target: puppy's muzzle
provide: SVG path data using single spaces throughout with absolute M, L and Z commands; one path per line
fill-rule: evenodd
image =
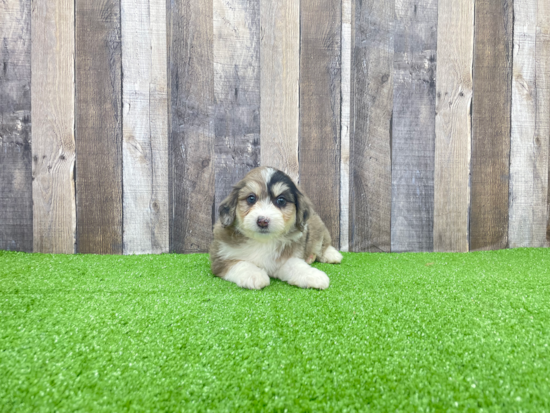
M 258 227 L 262 228 L 263 229 L 267 229 L 269 224 L 269 218 L 261 216 L 259 218 L 258 216 L 257 223 Z

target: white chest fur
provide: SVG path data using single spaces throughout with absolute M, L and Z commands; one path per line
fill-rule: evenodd
M 220 247 L 219 255 L 223 258 L 229 260 L 248 261 L 265 270 L 270 275 L 274 274 L 287 260 L 280 257 L 289 240 L 283 240 L 277 239 L 264 242 L 250 239 L 246 242 L 237 246 L 232 246 L 225 244 Z

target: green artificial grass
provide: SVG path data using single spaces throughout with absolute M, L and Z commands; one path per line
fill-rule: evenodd
M 303 290 L 275 280 L 262 291 L 248 291 L 210 275 L 207 255 L 108 256 L 27 254 L 0 251 L 0 410 L 7 411 L 316 411 L 482 411 L 550 411 L 550 249 L 519 249 L 465 254 L 432 253 L 388 254 L 346 253 L 342 265 L 314 264 L 332 278 L 328 291 Z

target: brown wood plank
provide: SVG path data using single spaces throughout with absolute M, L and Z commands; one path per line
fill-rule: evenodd
M 351 183 L 350 210 L 350 249 L 354 251 L 389 252 L 391 247 L 391 124 L 393 105 L 393 71 L 394 43 L 393 38 L 395 1 L 386 1 L 366 0 L 356 5 L 355 16 L 355 43 L 353 57 L 353 125 L 351 139 L 350 179 Z
M 300 68 L 300 184 L 313 203 L 315 209 L 326 225 L 331 235 L 333 245 L 339 247 L 339 231 L 340 209 L 339 205 L 340 187 L 340 90 L 341 83 L 340 62 L 341 30 L 341 2 L 334 0 L 301 0 L 301 45 Z
M 261 0 L 260 4 L 261 18 L 261 42 L 260 51 L 261 73 L 261 108 L 260 112 L 261 120 L 261 164 L 274 167 L 285 172 L 294 179 L 298 180 L 299 167 L 298 162 L 298 141 L 299 119 L 298 94 L 299 72 L 299 39 L 300 25 L 299 14 L 300 2 L 295 0 Z
M 123 206 L 124 254 L 161 253 L 169 251 L 168 194 L 168 124 L 166 3 L 152 0 L 121 0 L 121 7 L 123 91 Z
M 470 229 L 470 250 L 483 250 L 505 248 L 507 245 L 510 137 L 511 81 L 512 67 L 512 26 L 513 0 L 505 0 L 496 2 L 491 0 L 476 0 L 475 17 L 472 122 L 471 188 Z
M 170 170 L 170 251 L 181 253 L 207 251 L 212 238 L 214 191 L 214 130 L 213 115 L 214 93 L 213 44 L 213 3 L 191 0 L 172 1 L 169 11 L 170 32 L 171 103 Z
M 547 203 L 548 177 L 548 135 L 537 135 L 537 96 L 538 92 L 536 58 L 537 4 L 537 0 L 514 0 L 513 62 L 510 164 L 508 245 L 512 248 L 517 247 L 543 247 L 546 243 Z
M 249 171 L 260 164 L 260 13 L 260 2 L 253 0 L 214 0 L 214 83 L 215 105 L 215 149 L 216 153 L 215 168 L 215 216 L 217 216 L 218 207 L 222 200 L 230 193 L 231 187 Z
M 75 165 L 74 108 L 75 87 L 74 82 L 74 0 L 52 0 L 45 2 L 37 2 L 32 8 L 32 30 L 33 34 L 32 49 L 32 115 L 35 124 L 32 131 L 33 173 L 33 202 L 34 252 L 74 254 L 76 238 L 76 209 L 74 175 Z
M 396 17 L 394 48 L 394 107 L 392 129 L 392 201 L 391 224 L 391 249 L 396 252 L 407 251 L 433 251 L 434 168 L 435 146 L 435 83 L 437 36 L 437 0 L 424 0 L 420 1 L 406 0 L 396 3 L 395 13 Z
M 7 250 L 31 252 L 33 247 L 31 145 L 31 0 L 7 0 L 0 2 L 0 77 L 0 250 Z
M 435 125 L 436 129 L 434 186 L 434 251 L 466 252 L 469 248 L 468 237 L 468 219 L 470 195 L 469 184 L 469 176 L 471 145 L 471 118 L 473 46 L 474 0 L 438 0 L 438 26 L 444 30 L 438 30 L 437 52 L 436 109 Z
M 76 179 L 77 197 L 77 251 L 81 253 L 122 254 L 122 152 L 121 69 L 121 51 L 120 2 L 115 0 L 76 0 L 76 125 L 77 175 Z
M 546 147 L 547 155 L 547 180 L 546 217 L 545 246 L 550 248 L 550 140 L 550 3 L 546 0 L 538 0 L 537 7 L 536 50 L 536 64 L 537 108 L 536 115 L 535 144 L 540 144 L 542 152 Z

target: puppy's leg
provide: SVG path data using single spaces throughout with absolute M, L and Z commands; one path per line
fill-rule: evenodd
M 264 270 L 249 262 L 245 261 L 239 261 L 230 268 L 223 277 L 225 280 L 236 283 L 240 287 L 251 289 L 262 289 L 270 284 L 270 278 Z
M 293 257 L 287 260 L 285 264 L 283 264 L 273 276 L 292 285 L 295 285 L 302 288 L 309 288 L 324 289 L 328 288 L 330 282 L 328 276 L 323 272 L 310 266 L 302 259 Z
M 343 258 L 342 254 L 336 250 L 333 246 L 328 246 L 324 252 L 321 257 L 318 257 L 318 261 L 322 263 L 326 263 L 337 264 L 341 263 L 341 262 Z

